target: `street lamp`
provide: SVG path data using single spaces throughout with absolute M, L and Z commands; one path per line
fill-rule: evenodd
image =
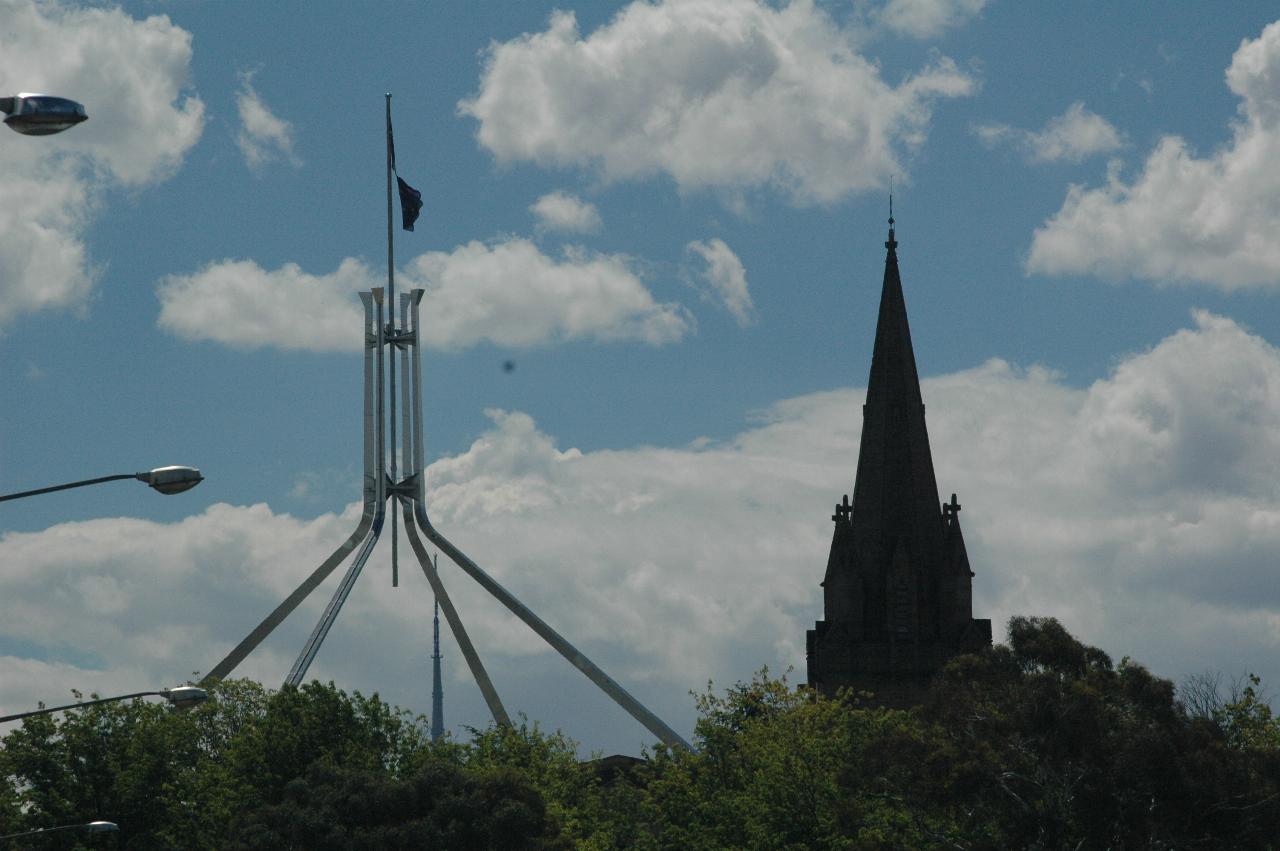
M 87 833 L 94 833 L 115 832 L 119 830 L 118 825 L 109 821 L 95 821 L 84 824 L 69 825 L 50 828 L 45 828 L 5 835 L 0 835 L 0 840 L 14 839 L 63 831 L 79 831 Z
M 5 495 L 0 495 L 0 502 L 73 488 L 117 480 L 134 479 L 144 482 L 158 492 L 168 495 L 176 494 L 190 489 L 203 480 L 199 469 L 186 466 L 165 466 L 146 472 L 113 475 Z
M 28 93 L 21 93 L 12 97 L 0 97 L 0 111 L 8 114 L 4 121 L 12 130 L 25 135 L 38 136 L 56 134 L 88 119 L 84 106 L 73 100 L 56 96 Z
M 184 711 L 208 700 L 208 693 L 205 689 L 194 686 L 180 686 L 155 691 L 146 691 L 104 698 L 99 698 L 66 705 L 44 708 L 0 717 L 0 722 L 7 722 L 28 717 L 55 713 L 66 710 L 77 709 L 95 705 L 126 700 L 146 696 L 163 696 L 175 710 Z

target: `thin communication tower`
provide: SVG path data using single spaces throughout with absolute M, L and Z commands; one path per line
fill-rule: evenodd
M 388 286 L 359 293 L 364 309 L 363 478 L 363 512 L 355 531 L 201 681 L 206 686 L 224 678 L 354 551 L 355 556 L 290 671 L 284 685 L 300 685 L 381 535 L 388 501 L 392 501 L 392 584 L 398 584 L 396 507 L 404 522 L 404 533 L 475 681 L 497 725 L 510 726 L 510 719 L 439 576 L 438 564 L 429 558 L 418 531 L 642 725 L 669 747 L 689 749 L 686 741 L 462 552 L 432 525 L 426 512 L 420 349 L 422 334 L 420 307 L 424 291 L 418 288 L 395 299 L 391 188 L 394 164 L 389 93 L 386 97 L 387 158 Z M 435 640 L 432 736 L 442 720 L 437 618 L 434 623 Z M 397 383 L 395 365 L 397 356 L 401 364 Z
M 433 675 L 432 698 L 432 712 L 430 733 L 432 741 L 438 741 L 443 735 L 444 730 L 443 721 L 442 657 L 440 649 L 439 610 L 438 599 L 435 603 L 433 622 L 433 643 L 432 666 Z M 438 554 L 433 559 L 438 571 Z

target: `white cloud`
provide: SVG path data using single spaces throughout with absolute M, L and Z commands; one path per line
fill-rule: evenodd
M 974 131 L 989 148 L 1002 143 L 1010 143 L 1016 146 L 1030 162 L 1052 162 L 1065 161 L 1077 163 L 1093 155 L 1116 151 L 1124 145 L 1123 137 L 1106 119 L 1086 109 L 1083 102 L 1074 102 L 1063 115 L 1051 119 L 1041 131 L 1035 132 L 996 123 L 976 126 Z
M 946 29 L 960 25 L 981 12 L 989 0 L 889 0 L 877 16 L 879 23 L 894 32 L 921 39 L 934 38 L 942 34 Z
M 1106 185 L 1097 189 L 1072 184 L 1060 210 L 1035 232 L 1026 265 L 1029 272 L 1055 275 L 1088 273 L 1114 279 L 1135 278 L 1158 282 L 1199 282 L 1225 290 L 1280 284 L 1280 174 L 1273 166 L 1280 157 L 1280 24 L 1268 25 L 1257 39 L 1243 41 L 1226 73 L 1229 88 L 1242 99 L 1230 142 L 1206 157 L 1197 157 L 1177 135 L 1161 138 L 1134 181 L 1126 183 L 1117 166 L 1109 169 Z
M 289 263 L 273 271 L 265 270 L 252 260 L 226 260 L 211 264 L 191 275 L 170 275 L 156 289 L 162 306 L 157 325 L 187 340 L 212 340 L 241 349 L 254 349 L 266 346 L 314 351 L 359 350 L 363 342 L 362 310 L 355 293 L 379 285 L 371 271 L 358 260 L 346 258 L 334 273 L 316 276 L 303 271 L 296 263 Z
M 474 241 L 448 252 L 429 252 L 414 259 L 406 269 L 406 279 L 425 289 L 424 303 L 429 303 L 432 326 L 438 329 L 429 344 L 442 348 L 458 348 L 482 340 L 510 346 L 533 346 L 560 340 L 593 339 L 604 341 L 638 340 L 655 346 L 678 341 L 693 329 L 691 315 L 677 303 L 658 304 L 624 256 L 596 254 L 570 245 L 559 259 L 546 256 L 529 240 L 515 238 L 489 245 Z
M 877 67 L 852 49 L 851 38 L 809 0 L 797 0 L 778 9 L 755 0 L 667 0 L 655 3 L 631 2 L 609 23 L 582 39 L 572 12 L 555 12 L 547 30 L 490 46 L 478 94 L 458 107 L 479 122 L 477 139 L 503 163 L 531 161 L 548 166 L 592 167 L 608 182 L 668 174 L 682 190 L 713 188 L 733 193 L 766 186 L 782 191 L 798 204 L 829 203 L 856 192 L 881 187 L 891 175 L 904 174 L 903 157 L 924 143 L 934 99 L 970 94 L 975 82 L 944 57 L 894 87 L 883 80 Z
M 755 322 L 755 308 L 749 292 L 744 267 L 737 255 L 720 239 L 712 238 L 706 242 L 692 241 L 686 246 L 686 251 L 696 254 L 705 264 L 699 275 L 714 295 L 730 313 L 740 327 L 745 327 Z
M 692 316 L 680 305 L 657 303 L 625 256 L 595 254 L 570 245 L 558 259 L 544 254 L 528 239 L 512 238 L 489 244 L 474 241 L 447 252 L 429 252 L 409 261 L 399 277 L 404 293 L 416 286 L 426 290 L 422 309 L 431 318 L 424 346 L 457 350 L 486 340 L 499 345 L 525 347 L 570 340 L 641 341 L 655 346 L 678 341 L 693 330 Z M 157 287 L 162 309 L 157 324 L 185 339 L 212 340 L 240 348 L 276 347 L 317 351 L 356 350 L 362 345 L 362 319 L 356 292 L 383 285 L 360 261 L 348 258 L 330 275 L 311 275 L 292 263 L 270 272 L 251 261 L 225 260 L 193 274 L 169 276 Z
M 161 15 L 136 21 L 117 8 L 76 8 L 58 3 L 15 0 L 4 5 L 4 26 L 0 33 L 0 91 L 10 94 L 20 91 L 46 92 L 71 97 L 85 104 L 90 121 L 61 135 L 41 138 L 20 137 L 5 128 L 7 137 L 0 152 L 0 288 L 0 325 L 30 311 L 84 304 L 98 274 L 86 251 L 83 233 L 100 209 L 102 190 L 112 185 L 141 186 L 170 176 L 199 137 L 203 126 L 203 103 L 186 93 L 191 55 L 191 36 Z
M 256 170 L 278 159 L 283 159 L 295 167 L 301 167 L 301 161 L 293 151 L 293 129 L 290 123 L 279 118 L 266 106 L 252 84 L 253 73 L 241 73 L 241 89 L 237 92 L 236 99 L 241 126 L 236 140 L 248 166 Z
M 563 191 L 557 191 L 541 196 L 529 209 L 537 217 L 539 230 L 579 233 L 593 233 L 599 231 L 602 226 L 602 220 L 595 206 Z
M 1175 678 L 1204 669 L 1255 670 L 1273 685 L 1280 681 L 1280 590 L 1273 578 L 1280 528 L 1280 350 L 1222 317 L 1197 312 L 1194 325 L 1121 362 L 1111 377 L 1074 389 L 1043 368 L 1020 370 L 1000 361 L 925 381 L 933 454 L 943 495 L 958 491 L 975 578 L 975 614 L 1001 625 L 1013 614 L 1057 615 L 1079 637 Z M 820 614 L 820 585 L 830 539 L 830 508 L 853 483 L 863 390 L 845 389 L 784 400 L 727 442 L 586 452 L 561 447 L 524 413 L 493 411 L 493 425 L 466 452 L 434 462 L 428 472 L 429 511 L 437 528 L 656 711 L 687 733 L 693 721 L 686 690 L 745 677 L 762 663 L 804 671 L 804 632 Z M 176 524 L 115 517 L 0 537 L 6 584 L 0 611 L 0 675 L 39 663 L 45 699 L 102 682 L 144 687 L 209 668 L 345 537 L 357 520 L 354 503 L 343 515 L 301 520 L 258 506 L 216 506 Z M 430 606 L 423 582 L 401 565 L 403 589 L 388 587 L 384 541 L 321 653 L 313 674 L 425 709 L 424 664 Z M 597 746 L 618 747 L 627 725 L 584 681 L 442 559 L 442 573 L 506 701 Z M 275 682 L 283 677 L 332 588 L 333 581 L 247 661 L 242 672 Z M 449 723 L 484 724 L 483 710 L 450 648 Z M 18 711 L 40 697 L 26 681 L 0 695 L 3 708 Z M 4 650 L 14 640 L 41 653 Z

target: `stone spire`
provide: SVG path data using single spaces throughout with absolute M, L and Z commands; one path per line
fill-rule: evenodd
M 897 541 L 905 545 L 913 560 L 933 561 L 941 554 L 942 538 L 937 487 L 925 420 L 925 414 L 899 270 L 893 221 L 891 214 L 880 306 L 866 398 L 863 408 L 863 428 L 852 503 L 853 509 L 855 546 L 862 551 L 870 547 L 892 548 Z
M 958 519 L 959 503 L 940 504 L 899 270 L 891 206 L 881 298 L 863 418 L 861 441 L 852 501 L 845 497 L 833 516 L 835 527 L 824 583 L 824 618 L 808 633 L 809 684 L 829 693 L 843 686 L 869 690 L 881 695 L 881 702 L 892 705 L 909 705 L 921 694 L 931 675 L 952 655 L 990 644 L 990 622 L 973 620 L 970 601 L 971 574 Z

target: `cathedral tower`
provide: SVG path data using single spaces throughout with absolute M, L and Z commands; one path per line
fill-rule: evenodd
M 807 635 L 808 685 L 832 696 L 842 686 L 875 693 L 875 703 L 898 707 L 916 703 L 932 677 L 951 656 L 991 646 L 991 621 L 972 618 L 970 569 L 959 521 L 960 505 L 955 497 L 940 506 L 896 254 L 897 244 L 891 215 L 880 307 L 863 418 L 860 450 L 852 501 L 845 495 L 832 517 L 835 527 L 824 582 L 824 616 Z

